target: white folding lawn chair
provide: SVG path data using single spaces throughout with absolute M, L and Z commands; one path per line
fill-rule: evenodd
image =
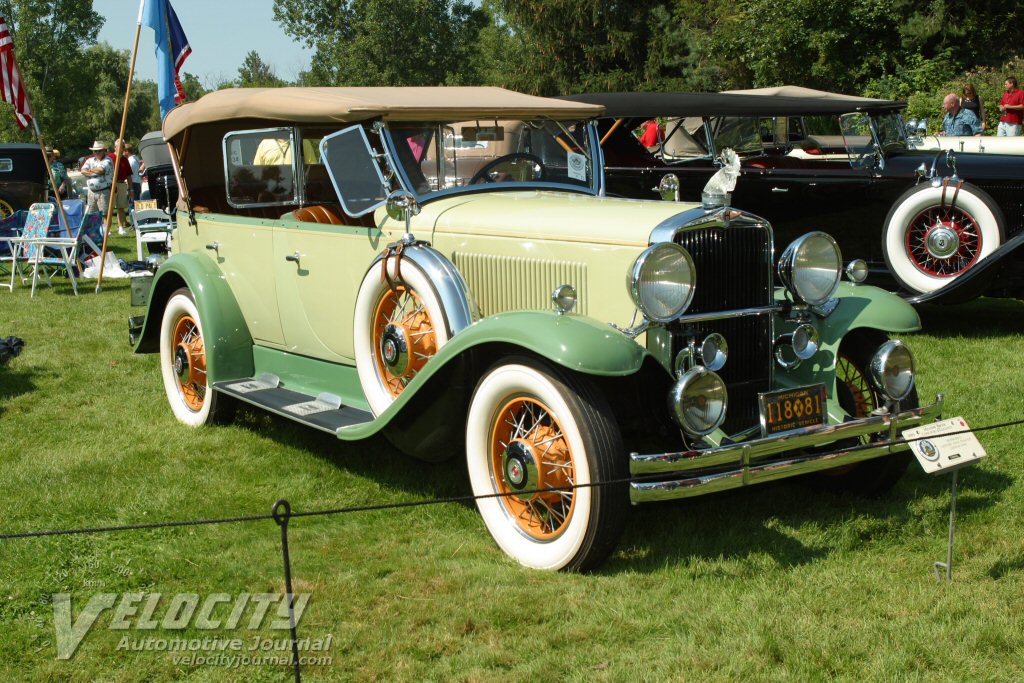
M 162 244 L 164 249 L 169 252 L 171 247 L 172 235 L 175 224 L 172 218 L 160 208 L 137 208 L 131 212 L 132 223 L 135 230 L 137 251 L 137 257 L 139 261 L 143 260 L 143 244 Z

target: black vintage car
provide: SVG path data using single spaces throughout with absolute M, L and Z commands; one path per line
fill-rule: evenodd
M 833 235 L 845 254 L 868 260 L 870 281 L 883 286 L 900 287 L 915 300 L 961 301 L 988 292 L 1018 294 L 1024 290 L 1024 273 L 1014 249 L 1024 241 L 1024 161 L 1021 156 L 913 149 L 901 116 L 903 103 L 814 92 L 804 97 L 742 93 L 613 93 L 577 95 L 566 98 L 606 106 L 606 117 L 599 124 L 606 167 L 606 184 L 609 195 L 643 198 L 658 196 L 699 202 L 705 183 L 721 166 L 720 156 L 727 147 L 738 153 L 742 168 L 730 203 L 771 220 L 777 244 L 785 244 L 809 229 L 821 229 Z
M 32 203 L 45 201 L 47 195 L 46 168 L 39 145 L 23 143 L 0 143 L 0 219 L 5 218 L 22 209 L 28 209 Z

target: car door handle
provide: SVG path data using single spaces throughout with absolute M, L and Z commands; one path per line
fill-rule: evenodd
M 219 256 L 219 242 L 215 241 L 204 246 L 208 250 L 214 250 Z
M 298 264 L 300 261 L 301 254 L 297 251 L 292 254 L 285 256 L 285 260 L 291 262 Z
M 785 193 L 789 191 L 788 188 L 772 187 L 771 192 L 776 193 Z

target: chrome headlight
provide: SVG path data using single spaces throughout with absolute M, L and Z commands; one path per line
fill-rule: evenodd
M 910 349 L 903 342 L 896 340 L 890 340 L 881 345 L 872 358 L 869 367 L 871 376 L 877 388 L 881 390 L 891 400 L 898 401 L 906 398 L 914 387 L 915 377 L 914 357 Z
M 699 356 L 698 360 L 707 369 L 713 371 L 717 371 L 725 366 L 728 356 L 728 344 L 724 336 L 718 333 L 711 333 L 705 337 L 698 351 Z
M 783 283 L 797 301 L 813 305 L 823 304 L 830 299 L 838 287 L 842 270 L 842 260 L 839 248 L 832 237 L 822 232 L 811 232 L 800 237 L 788 246 L 778 263 L 778 273 Z
M 653 245 L 645 250 L 636 260 L 630 269 L 627 280 L 627 286 L 634 303 L 646 318 L 655 322 L 669 322 L 683 313 L 689 305 L 693 297 L 695 285 L 695 270 L 692 258 L 684 248 L 674 243 L 665 242 Z
M 696 437 L 703 436 L 717 429 L 725 419 L 727 404 L 727 392 L 725 384 L 717 374 L 699 365 L 685 372 L 672 388 L 669 395 L 669 405 L 670 411 L 678 425 L 688 434 Z

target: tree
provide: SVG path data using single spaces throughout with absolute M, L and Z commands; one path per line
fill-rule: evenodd
M 249 51 L 238 71 L 237 87 L 278 87 L 286 84 L 283 80 L 277 77 L 272 66 L 264 62 L 256 51 Z
M 78 114 L 91 103 L 91 92 L 84 87 L 83 80 L 88 81 L 90 68 L 86 47 L 94 44 L 103 20 L 92 8 L 92 0 L 0 0 L 0 15 L 6 19 L 13 38 L 17 60 L 34 113 L 46 140 L 68 147 L 78 144 Z M 7 141 L 34 139 L 32 131 L 19 131 L 8 105 L 1 105 L 6 110 L 0 118 L 0 136 Z
M 470 84 L 480 82 L 473 67 L 477 62 L 471 57 L 477 38 L 486 21 L 486 14 L 466 0 L 274 0 L 274 14 L 286 32 L 315 50 L 309 70 L 301 75 L 300 80 L 307 85 L 421 85 Z

